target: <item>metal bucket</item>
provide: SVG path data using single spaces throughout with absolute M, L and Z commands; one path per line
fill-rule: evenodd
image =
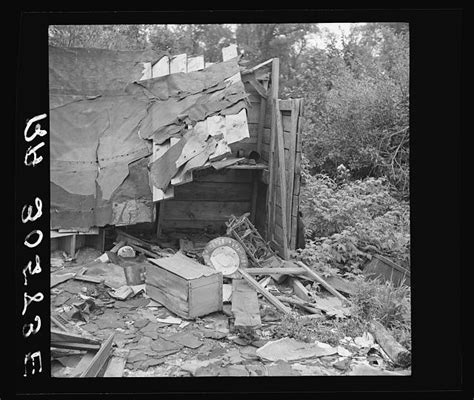
M 138 285 L 145 283 L 144 276 L 144 267 L 141 265 L 135 265 L 131 266 L 125 266 L 124 269 L 127 285 L 131 286 Z

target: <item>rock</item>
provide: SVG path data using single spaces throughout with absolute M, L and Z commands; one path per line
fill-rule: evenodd
M 350 358 L 345 358 L 345 359 L 338 361 L 333 364 L 333 367 L 339 370 L 344 371 L 350 366 L 351 360 Z
M 337 349 L 331 347 L 325 348 L 316 343 L 309 343 L 301 342 L 291 338 L 284 338 L 274 341 L 270 341 L 266 344 L 258 349 L 256 353 L 259 357 L 271 361 L 275 361 L 279 360 L 288 361 L 297 360 L 306 358 L 319 357 L 335 354 L 337 353 Z
M 268 374 L 268 376 L 299 376 L 300 374 L 299 372 L 294 370 L 290 364 L 284 361 L 278 361 L 278 362 L 266 366 Z
M 219 376 L 249 376 L 249 373 L 246 368 L 242 365 L 229 365 L 228 367 L 222 368 L 219 374 Z
M 365 375 L 363 376 L 372 375 L 403 375 L 403 374 L 395 372 L 379 369 L 366 364 L 356 364 L 352 369 L 349 375 Z

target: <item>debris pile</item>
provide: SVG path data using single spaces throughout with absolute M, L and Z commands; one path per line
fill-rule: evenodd
M 166 241 L 147 240 L 116 230 L 116 244 L 108 251 L 78 265 L 70 260 L 51 274 L 51 324 L 52 374 L 59 377 L 176 376 L 286 376 L 309 375 L 410 375 L 410 352 L 394 340 L 380 323 L 374 321 L 366 332 L 356 337 L 345 336 L 337 343 L 327 343 L 324 337 L 312 335 L 310 327 L 325 321 L 351 319 L 351 282 L 338 278 L 327 280 L 301 261 L 283 260 L 271 250 L 248 219 L 244 216 L 229 219 L 227 237 L 210 238 L 182 237 L 174 242 L 175 249 L 163 246 Z

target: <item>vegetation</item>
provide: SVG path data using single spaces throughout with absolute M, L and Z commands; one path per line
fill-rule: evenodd
M 235 42 L 243 53 L 243 61 L 255 64 L 272 57 L 280 57 L 280 97 L 304 98 L 305 122 L 303 129 L 303 183 L 301 203 L 306 229 L 306 248 L 294 254 L 319 270 L 324 275 L 338 274 L 355 279 L 358 286 L 351 317 L 341 320 L 313 321 L 310 326 L 287 317 L 279 328 L 279 335 L 292 335 L 306 340 L 314 334 L 322 341 L 337 342 L 342 335 L 360 332 L 371 317 L 380 320 L 408 348 L 410 335 L 409 290 L 378 282 L 366 282 L 358 276 L 364 265 L 375 254 L 382 254 L 410 269 L 409 146 L 409 43 L 408 25 L 401 23 L 371 23 L 354 25 L 340 40 L 336 35 L 326 34 L 326 46 L 316 46 L 312 38 L 325 37 L 317 24 L 154 25 L 136 25 L 50 26 L 50 44 L 68 47 L 97 47 L 122 50 L 151 48 L 172 54 L 187 53 L 193 55 L 203 54 L 208 62 L 220 61 L 222 47 Z

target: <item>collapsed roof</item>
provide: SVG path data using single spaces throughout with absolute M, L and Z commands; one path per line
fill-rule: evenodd
M 153 51 L 114 51 L 98 49 L 68 49 L 49 47 L 51 168 L 51 229 L 62 228 L 83 230 L 94 226 L 119 225 L 154 221 L 152 187 L 165 191 L 174 177 L 181 176 L 207 162 L 209 158 L 222 151 L 223 131 L 216 128 L 211 134 L 207 128 L 209 121 L 217 122 L 225 115 L 241 115 L 247 107 L 244 85 L 240 79 L 240 69 L 236 58 L 212 65 L 202 70 L 186 73 L 179 73 L 143 80 L 144 63 L 155 63 L 164 55 Z M 154 143 L 160 145 L 172 141 L 160 157 L 150 162 Z M 224 144 L 242 140 L 242 136 L 230 136 L 230 130 Z

